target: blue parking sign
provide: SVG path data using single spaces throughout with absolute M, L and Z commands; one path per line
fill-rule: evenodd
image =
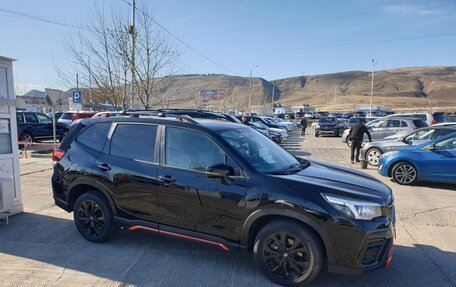
M 73 103 L 82 103 L 82 92 L 80 91 L 74 91 L 73 94 Z

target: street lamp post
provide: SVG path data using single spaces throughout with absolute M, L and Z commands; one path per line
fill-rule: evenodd
M 374 81 L 375 65 L 377 63 L 373 58 L 372 61 L 372 76 L 371 87 L 371 91 L 370 108 L 370 117 L 372 117 L 373 100 L 373 95 Z

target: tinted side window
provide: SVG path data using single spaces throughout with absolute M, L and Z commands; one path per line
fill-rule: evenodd
M 111 139 L 110 154 L 114 156 L 146 161 L 151 162 L 155 162 L 155 149 L 157 126 L 153 125 L 125 124 L 118 124 Z
M 23 113 L 22 115 L 22 113 L 18 113 L 17 115 L 16 113 L 16 117 L 17 123 L 24 123 Z
M 100 123 L 98 124 L 94 124 L 86 129 L 77 137 L 77 141 L 93 149 L 101 152 L 103 149 L 111 123 Z
M 434 134 L 433 139 L 440 137 L 442 137 L 448 135 L 448 134 L 456 132 L 456 129 L 438 129 Z
M 413 118 L 417 118 L 422 120 L 425 121 L 427 120 L 427 116 L 424 114 L 415 114 L 414 113 Z
M 417 128 L 425 127 L 428 126 L 426 122 L 422 120 L 413 120 L 413 122 Z
M 166 130 L 165 155 L 165 163 L 169 166 L 192 170 L 203 172 L 209 167 L 215 164 L 226 164 L 226 156 L 224 151 L 216 144 L 206 136 L 189 130 L 177 128 L 167 127 Z
M 408 125 L 405 121 L 401 121 L 401 126 L 404 127 L 408 127 Z
M 401 125 L 400 121 L 398 120 L 388 120 L 387 127 L 389 128 L 400 127 Z
M 72 114 L 70 113 L 65 113 L 59 118 L 62 119 L 67 120 L 72 119 Z
M 36 115 L 32 113 L 25 113 L 25 118 L 27 123 L 38 123 L 38 119 Z
M 37 114 L 38 117 L 40 122 L 43 123 L 52 123 L 52 120 L 48 117 L 42 114 Z

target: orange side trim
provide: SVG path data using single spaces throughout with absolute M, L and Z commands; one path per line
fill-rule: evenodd
M 224 244 L 204 239 L 191 236 L 172 232 L 168 231 L 159 230 L 155 228 L 148 227 L 139 225 L 135 225 L 128 228 L 131 231 L 142 229 L 159 233 L 160 234 L 164 234 L 173 236 L 192 240 L 208 244 L 217 246 L 224 250 L 225 251 L 229 251 L 230 249 L 226 246 Z

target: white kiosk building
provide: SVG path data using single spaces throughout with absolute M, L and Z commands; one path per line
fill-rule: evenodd
M 16 100 L 14 92 L 12 64 L 14 60 L 12 59 L 0 56 L 0 218 L 8 218 L 8 216 L 17 213 L 22 212 L 23 208 L 21 195 L 19 167 L 19 159 L 17 137 L 16 110 Z

